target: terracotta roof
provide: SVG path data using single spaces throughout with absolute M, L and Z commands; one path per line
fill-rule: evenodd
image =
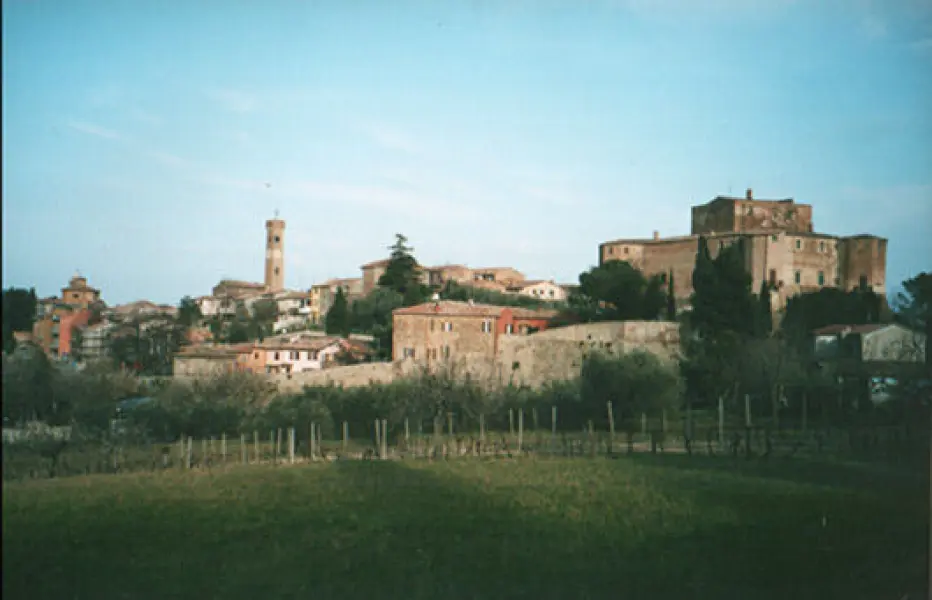
M 547 280 L 526 280 L 515 282 L 508 286 L 511 289 L 523 289 L 534 285 L 543 284 L 549 284 L 556 285 L 553 281 Z
M 337 344 L 341 342 L 341 338 L 321 338 L 316 340 L 305 340 L 296 342 L 280 341 L 279 340 L 262 342 L 258 347 L 265 350 L 270 350 L 287 351 L 292 350 L 299 351 L 303 350 L 318 351 Z
M 529 309 L 520 307 L 512 308 L 512 313 L 515 318 L 526 319 L 547 319 L 552 318 L 558 315 L 559 311 L 552 309 Z
M 458 316 L 499 317 L 505 309 L 510 310 L 514 317 L 522 319 L 537 318 L 551 318 L 557 315 L 559 311 L 547 309 L 534 310 L 518 307 L 510 307 L 458 301 L 442 300 L 393 310 L 393 315 L 435 315 Z
M 485 304 L 446 300 L 441 300 L 393 310 L 393 315 L 438 315 L 461 316 L 487 316 L 498 317 L 505 307 Z
M 426 267 L 423 268 L 428 271 L 443 270 L 450 270 L 455 269 L 470 270 L 467 266 L 459 264 L 447 264 L 445 265 L 441 265 Z
M 844 333 L 850 333 L 861 334 L 870 333 L 890 326 L 893 324 L 878 324 L 873 324 L 849 325 L 839 324 L 831 325 L 820 328 L 813 331 L 813 335 L 836 335 Z
M 459 285 L 463 286 L 467 286 L 481 289 L 485 289 L 493 291 L 504 292 L 507 290 L 507 285 L 501 282 L 481 280 L 464 281 Z
M 222 280 L 218 283 L 218 287 L 221 286 L 247 287 L 259 289 L 265 289 L 265 284 L 253 282 L 249 282 L 240 280 Z
M 381 259 L 383 260 L 378 260 L 365 264 L 360 267 L 361 269 L 365 269 L 385 266 L 389 264 L 390 259 Z
M 175 356 L 179 357 L 231 357 L 239 354 L 251 352 L 254 346 L 251 344 L 225 345 L 197 345 L 186 347 Z

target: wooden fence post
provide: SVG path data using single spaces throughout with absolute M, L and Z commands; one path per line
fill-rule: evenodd
M 376 453 L 381 459 L 381 433 L 380 431 L 381 427 L 381 423 L 380 419 L 376 418 L 374 422 L 375 424 L 375 439 Z
M 646 413 L 642 413 L 641 418 L 641 429 L 642 435 L 646 436 L 647 434 L 647 427 L 648 429 L 647 421 L 647 417 Z
M 292 426 L 289 430 L 289 459 L 291 464 L 295 464 L 295 430 Z
M 382 422 L 381 434 L 382 450 L 382 458 L 387 459 L 388 457 L 387 432 L 387 419 L 383 419 Z
M 319 422 L 317 425 L 317 437 L 318 441 L 317 448 L 320 455 L 323 460 L 325 457 L 322 448 L 322 427 Z
M 484 447 L 486 437 L 484 413 L 480 413 L 479 418 L 479 428 L 480 426 L 479 437 L 480 442 Z
M 282 428 L 279 427 L 277 430 L 277 435 L 275 451 L 276 459 L 281 456 L 282 452 L 281 450 L 282 442 Z
M 718 442 L 720 447 L 724 447 L 725 442 L 724 433 L 724 402 L 723 397 L 720 396 L 718 400 Z
M 510 436 L 514 436 L 515 432 L 514 423 L 514 409 L 509 409 L 509 434 Z
M 609 447 L 609 454 L 614 454 L 615 429 L 614 419 L 613 412 L 613 405 L 610 400 L 607 404 L 609 426 L 610 430 Z
M 221 437 L 221 449 L 222 460 L 225 464 L 227 460 L 227 443 L 226 434 L 222 432 Z
M 523 441 L 524 421 L 524 411 L 521 407 L 518 414 L 518 432 L 517 449 L 519 454 L 522 450 Z
M 343 421 L 342 426 L 342 444 L 343 454 L 346 455 L 348 451 L 349 426 L 347 421 Z
M 206 466 L 208 461 L 207 444 L 207 440 L 202 438 L 201 449 L 201 457 L 200 463 L 202 468 Z
M 404 431 L 405 447 L 407 451 L 409 447 L 410 439 L 409 441 L 410 436 L 409 419 L 406 417 L 404 421 Z
M 750 396 L 747 394 L 745 394 L 745 425 L 748 429 L 752 426 L 750 406 Z
M 592 456 L 596 456 L 596 446 L 593 421 L 589 419 L 588 424 L 588 434 L 590 445 L 590 452 Z
M 256 464 L 257 463 L 261 462 L 261 457 L 259 440 L 258 431 L 254 429 L 253 436 L 254 448 Z
M 185 438 L 183 434 L 182 434 L 179 440 L 179 465 L 183 468 L 185 464 L 185 454 L 186 456 L 185 447 Z
M 556 449 L 556 440 L 557 422 L 558 410 L 556 405 L 553 405 L 551 412 L 551 454 L 555 453 Z
M 270 432 L 269 442 L 270 444 L 270 455 L 272 464 L 277 464 L 277 457 L 275 443 L 275 432 L 273 428 Z
M 246 442 L 246 438 L 245 434 L 241 434 L 240 440 L 241 448 L 242 464 L 248 464 L 248 447 Z
M 186 468 L 191 469 L 192 462 L 193 446 L 193 439 L 190 435 L 188 438 L 186 461 Z

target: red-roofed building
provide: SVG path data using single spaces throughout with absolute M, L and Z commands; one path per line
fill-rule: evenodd
M 525 335 L 547 328 L 551 319 L 558 313 L 553 310 L 539 310 L 443 300 L 393 310 L 393 360 L 411 360 L 429 365 L 436 362 L 456 358 L 485 358 L 492 359 L 497 355 L 500 336 L 513 335 Z

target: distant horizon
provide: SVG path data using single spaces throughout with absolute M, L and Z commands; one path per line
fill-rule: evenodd
M 887 293 L 893 297 L 902 281 L 932 267 L 932 4 L 925 0 L 802 3 L 797 0 L 573 0 L 427 3 L 422 0 L 299 3 L 285 2 L 114 3 L 98 0 L 49 3 L 14 0 L 2 3 L 3 66 L 2 139 L 3 287 L 35 287 L 39 296 L 57 295 L 77 269 L 114 305 L 143 299 L 176 305 L 181 297 L 206 295 L 220 279 L 263 280 L 264 222 L 278 211 L 285 221 L 285 288 L 303 290 L 333 277 L 358 277 L 359 265 L 387 255 L 395 233 L 405 234 L 423 264 L 509 265 L 534 278 L 575 284 L 579 273 L 598 263 L 598 245 L 613 238 L 688 235 L 691 206 L 753 188 L 755 198 L 790 198 L 813 206 L 815 229 L 831 235 L 873 234 L 888 239 Z

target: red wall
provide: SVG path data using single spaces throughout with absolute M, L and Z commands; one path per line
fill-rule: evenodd
M 91 310 L 81 310 L 61 316 L 59 331 L 59 356 L 64 357 L 71 354 L 71 346 L 72 334 L 75 327 L 86 325 L 91 315 Z

